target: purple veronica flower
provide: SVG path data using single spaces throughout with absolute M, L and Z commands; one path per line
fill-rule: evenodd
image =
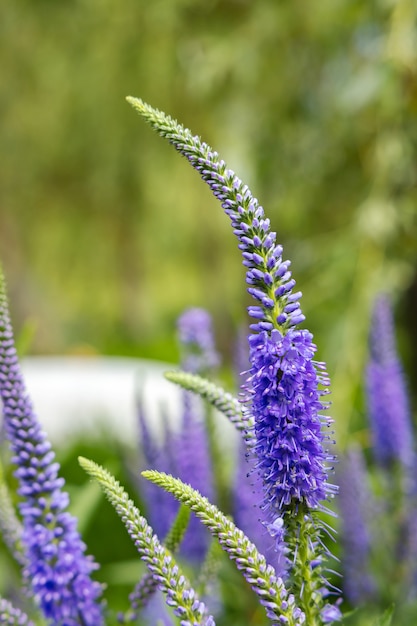
M 202 374 L 207 370 L 213 369 L 219 365 L 220 359 L 218 354 L 215 349 L 212 328 L 211 316 L 203 309 L 199 308 L 192 308 L 185 311 L 179 318 L 177 324 L 179 336 L 179 340 L 183 351 L 182 364 L 182 368 L 186 371 L 197 374 Z
M 312 510 L 323 507 L 322 501 L 337 491 L 327 480 L 327 462 L 335 459 L 325 450 L 330 438 L 322 431 L 331 421 L 320 413 L 327 407 L 321 398 L 327 391 L 329 380 L 323 363 L 318 363 L 312 359 L 316 350 L 310 332 L 296 328 L 305 318 L 298 303 L 302 293 L 294 291 L 295 283 L 289 270 L 290 263 L 282 259 L 282 247 L 276 244 L 276 234 L 270 230 L 270 223 L 261 207 L 248 188 L 208 145 L 168 116 L 137 99 L 127 98 L 130 102 L 160 135 L 166 138 L 190 162 L 220 201 L 225 212 L 229 216 L 242 253 L 249 293 L 257 302 L 248 308 L 249 315 L 254 318 L 249 339 L 251 369 L 248 381 L 248 398 L 255 424 L 257 467 L 263 482 L 263 507 L 270 521 L 269 526 L 280 542 L 286 529 L 294 561 L 295 585 L 299 594 L 304 596 L 307 609 L 314 616 L 322 608 L 323 594 L 319 588 L 322 568 L 314 566 L 325 548 L 318 538 L 319 526 L 316 516 L 311 515 Z M 302 544 L 302 549 L 308 556 L 301 562 L 297 545 L 298 539 Z M 311 574 L 306 581 L 302 574 L 307 566 Z M 334 610 L 335 617 L 329 616 L 332 620 L 340 618 L 340 612 Z
M 141 443 L 140 445 L 147 467 L 175 475 L 177 474 L 177 468 L 174 453 L 176 442 L 174 435 L 171 430 L 168 423 L 168 419 L 164 419 L 163 426 L 162 441 L 158 443 L 149 429 L 142 401 L 139 399 L 138 413 L 141 436 Z M 157 535 L 162 538 L 167 534 L 173 521 L 177 513 L 179 506 L 177 502 L 162 490 L 153 484 L 147 481 L 140 481 L 140 488 L 144 490 L 148 518 L 152 527 Z
M 177 437 L 175 449 L 177 453 L 177 474 L 174 474 L 197 490 L 212 502 L 213 496 L 213 483 L 211 462 L 207 435 L 202 413 L 201 399 L 188 392 L 183 393 L 183 416 L 181 430 Z M 181 548 L 181 552 L 186 559 L 195 564 L 201 563 L 208 547 L 209 535 L 207 530 L 196 517 L 192 514 Z
M 338 474 L 340 487 L 339 496 L 339 506 L 341 521 L 341 536 L 343 548 L 343 565 L 344 575 L 343 586 L 347 598 L 354 607 L 371 597 L 375 590 L 375 585 L 370 573 L 370 563 L 371 539 L 369 527 L 369 517 L 371 512 L 370 497 L 366 482 L 366 470 L 363 456 L 359 448 L 351 448 L 342 460 Z
M 171 431 L 167 423 L 165 423 L 163 442 L 158 446 L 157 442 L 153 441 L 142 411 L 139 412 L 140 417 L 139 421 L 143 438 L 142 443 L 142 449 L 148 466 L 158 471 L 178 476 L 208 497 L 212 498 L 213 490 L 211 466 L 206 432 L 199 399 L 189 394 L 183 393 L 183 413 L 180 431 L 176 434 Z M 157 486 L 147 481 L 144 485 L 148 516 L 151 526 L 159 537 L 164 537 L 169 530 L 179 507 L 178 502 Z M 200 562 L 207 548 L 209 536 L 206 529 L 192 514 L 181 548 L 181 552 L 186 559 L 194 563 Z
M 320 413 L 323 407 L 320 396 L 319 382 L 328 382 L 318 372 L 312 358 L 316 349 L 309 332 L 289 329 L 284 336 L 277 328 L 269 332 L 263 331 L 250 337 L 251 361 L 252 409 L 254 413 L 257 442 L 255 448 L 259 460 L 258 465 L 264 479 L 264 504 L 274 517 L 282 510 L 304 502 L 309 508 L 316 509 L 330 490 L 326 480 L 325 461 L 329 458 L 323 448 L 324 435 L 321 430 L 322 419 Z
M 177 477 L 188 483 L 211 501 L 213 497 L 213 480 L 208 437 L 201 399 L 184 390 L 182 395 L 183 401 L 183 410 L 181 428 L 177 438 L 175 449 L 177 451 L 176 460 L 178 470 Z M 208 312 L 200 308 L 192 308 L 185 311 L 178 319 L 177 324 L 180 346 L 182 354 L 181 365 L 183 370 L 202 375 L 208 370 L 214 368 L 220 363 L 220 359 L 215 349 L 211 317 Z M 180 551 L 190 562 L 197 563 L 201 562 L 208 546 L 209 534 L 193 513 Z
M 410 468 L 413 461 L 413 438 L 407 393 L 400 362 L 397 356 L 395 343 L 392 314 L 390 303 L 386 297 L 380 296 L 376 301 L 374 307 L 370 337 L 370 360 L 366 371 L 368 411 L 371 425 L 374 451 L 376 458 L 381 465 L 387 466 L 398 461 L 404 466 Z
M 23 498 L 19 505 L 23 521 L 22 543 L 24 547 L 27 565 L 24 569 L 24 577 L 31 585 L 34 596 L 48 621 L 55 625 L 72 626 L 78 624 L 97 626 L 103 623 L 101 605 L 97 602 L 101 592 L 101 585 L 91 580 L 90 573 L 98 567 L 85 553 L 85 547 L 76 529 L 76 520 L 65 510 L 68 505 L 68 495 L 62 491 L 64 480 L 58 477 L 59 464 L 54 461 L 54 454 L 35 414 L 24 384 L 17 357 L 4 289 L 0 274 L 0 393 L 3 405 L 3 414 L 6 432 L 13 455 L 12 461 L 17 467 L 15 474 L 19 482 L 18 494 Z
M 316 349 L 309 332 L 295 328 L 305 319 L 299 304 L 301 293 L 294 291 L 295 283 L 289 270 L 290 262 L 282 260 L 282 247 L 276 244 L 276 234 L 270 230 L 270 222 L 249 189 L 209 146 L 169 117 L 136 99 L 128 99 L 161 135 L 166 137 L 200 174 L 219 200 L 230 219 L 247 269 L 246 276 L 248 291 L 257 303 L 247 309 L 254 322 L 251 326 L 253 333 L 249 338 L 250 348 L 251 376 L 249 382 L 251 397 L 251 411 L 255 419 L 258 465 L 264 486 L 263 505 L 269 513 L 272 523 L 281 513 L 282 508 L 297 508 L 300 503 L 313 508 L 335 490 L 327 481 L 326 461 L 333 460 L 323 447 L 328 440 L 321 427 L 329 424 L 329 419 L 322 416 L 323 405 L 321 386 L 330 384 L 323 365 L 312 360 Z

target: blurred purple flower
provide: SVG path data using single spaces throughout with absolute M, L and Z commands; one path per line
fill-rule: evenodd
M 217 367 L 220 362 L 220 357 L 216 351 L 213 336 L 211 316 L 204 309 L 198 308 L 190 308 L 183 313 L 179 318 L 177 324 L 180 344 L 182 352 L 181 365 L 183 370 L 202 375 L 207 371 Z
M 236 524 L 254 544 L 265 557 L 268 563 L 273 566 L 278 576 L 284 577 L 287 569 L 285 554 L 285 546 L 281 545 L 277 550 L 276 542 L 267 529 L 267 518 L 261 506 L 263 494 L 261 477 L 255 467 L 256 460 L 242 441 L 238 449 L 237 465 L 233 493 L 234 499 L 233 516 Z
M 367 478 L 364 458 L 360 449 L 356 447 L 352 447 L 341 460 L 338 472 L 339 484 L 339 507 L 341 522 L 341 538 L 343 549 L 343 566 L 344 574 L 343 585 L 346 597 L 352 605 L 356 606 L 371 598 L 375 590 L 375 584 L 370 573 L 370 566 L 371 538 L 369 525 L 372 503 L 370 494 L 367 484 Z
M 211 502 L 213 501 L 213 482 L 212 469 L 207 436 L 204 420 L 202 405 L 200 398 L 194 396 L 188 392 L 183 392 L 183 413 L 181 429 L 175 441 L 177 477 L 197 490 Z M 192 512 L 186 533 L 181 546 L 181 554 L 192 563 L 197 564 L 202 562 L 209 543 L 209 533 Z
M 380 296 L 376 301 L 374 306 L 370 336 L 370 360 L 366 371 L 368 411 L 370 420 L 374 451 L 377 460 L 381 465 L 386 466 L 399 461 L 404 467 L 411 468 L 413 461 L 413 437 L 407 391 L 400 362 L 396 351 L 392 313 L 389 301 L 386 296 Z
M 138 418 L 140 433 L 140 447 L 145 465 L 147 469 L 155 469 L 159 471 L 176 475 L 177 473 L 176 461 L 174 456 L 175 452 L 176 439 L 170 427 L 168 416 L 163 413 L 161 440 L 157 441 L 155 435 L 150 431 L 143 405 L 143 401 L 138 399 Z M 149 481 L 140 480 L 140 489 L 143 489 L 148 519 L 155 533 L 161 538 L 167 534 L 179 508 L 178 502 L 163 490 Z

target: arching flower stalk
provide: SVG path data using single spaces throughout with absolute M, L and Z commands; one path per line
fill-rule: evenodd
M 222 548 L 235 563 L 258 597 L 261 604 L 265 607 L 266 613 L 272 624 L 286 624 L 290 626 L 298 626 L 305 623 L 306 618 L 302 610 L 296 606 L 294 596 L 286 590 L 283 580 L 277 576 L 273 567 L 267 563 L 265 557 L 261 554 L 240 529 L 210 502 L 190 486 L 169 475 L 150 470 L 142 473 L 143 476 L 171 493 L 181 502 L 190 507 L 218 540 Z
M 76 529 L 76 519 L 66 511 L 69 500 L 68 496 L 62 489 L 65 481 L 58 476 L 59 466 L 54 460 L 54 454 L 35 414 L 21 374 L 13 337 L 3 275 L 0 268 L 0 394 L 3 405 L 3 415 L 6 433 L 13 454 L 12 462 L 16 467 L 15 475 L 19 484 L 18 492 L 22 499 L 18 506 L 23 522 L 22 541 L 25 563 L 23 570 L 24 581 L 31 590 L 35 600 L 48 622 L 58 626 L 100 626 L 103 622 L 100 600 L 101 585 L 91 579 L 91 573 L 98 567 L 85 553 L 85 546 Z
M 98 482 L 101 488 L 123 522 L 142 559 L 157 582 L 159 589 L 165 594 L 167 604 L 173 608 L 175 615 L 181 619 L 181 623 L 185 626 L 215 626 L 215 622 L 212 616 L 208 614 L 205 604 L 201 602 L 189 582 L 176 563 L 170 551 L 160 542 L 150 526 L 121 486 L 108 471 L 90 460 L 80 457 L 79 460 L 80 464 L 87 473 Z
M 305 611 L 309 626 L 325 621 L 330 622 L 340 617 L 336 607 L 324 606 L 326 591 L 322 562 L 325 554 L 317 512 L 325 507 L 322 502 L 335 494 L 335 488 L 327 481 L 328 469 L 327 464 L 335 459 L 326 450 L 330 437 L 323 432 L 331 420 L 321 414 L 326 405 L 321 397 L 328 392 L 329 381 L 324 364 L 313 360 L 316 349 L 309 331 L 297 328 L 305 319 L 299 304 L 301 293 L 294 290 L 295 282 L 289 269 L 290 262 L 282 259 L 283 248 L 276 244 L 276 234 L 270 230 L 270 223 L 263 210 L 248 188 L 210 147 L 170 117 L 137 99 L 129 97 L 128 101 L 160 135 L 164 137 L 190 162 L 220 201 L 225 212 L 229 216 L 242 253 L 249 293 L 257 303 L 247 309 L 253 320 L 249 342 L 251 368 L 248 383 L 250 409 L 255 421 L 257 467 L 263 483 L 263 507 L 268 515 L 270 532 L 276 537 L 279 550 L 285 537 L 288 548 L 294 587 Z
M 248 447 L 253 446 L 255 437 L 254 428 L 254 421 L 246 406 L 231 394 L 219 386 L 199 376 L 181 371 L 169 371 L 164 374 L 166 379 L 177 384 L 181 387 L 198 395 L 208 402 L 221 413 L 223 413 L 234 426 L 242 435 L 245 440 Z

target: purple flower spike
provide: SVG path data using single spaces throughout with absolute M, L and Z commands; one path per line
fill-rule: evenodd
M 19 482 L 18 494 L 23 498 L 19 506 L 23 521 L 22 541 L 27 565 L 24 569 L 24 577 L 30 584 L 35 598 L 47 620 L 54 625 L 69 626 L 98 626 L 103 623 L 102 606 L 97 602 L 101 592 L 101 585 L 91 580 L 90 575 L 97 567 L 91 559 L 85 555 L 85 546 L 76 530 L 76 520 L 65 510 L 68 505 L 68 495 L 62 491 L 64 480 L 58 476 L 59 465 L 54 460 L 54 454 L 35 414 L 22 377 L 15 348 L 4 287 L 3 277 L 0 272 L 0 390 L 5 428 L 13 455 L 12 461 L 17 467 L 15 474 Z
M 193 373 L 203 373 L 218 366 L 220 362 L 219 356 L 215 349 L 212 327 L 211 317 L 204 309 L 196 308 L 192 308 L 185 311 L 179 318 L 177 323 L 180 343 L 184 353 L 182 360 L 182 366 L 184 370 Z
M 271 231 L 269 219 L 265 217 L 264 210 L 248 188 L 210 146 L 168 116 L 137 99 L 127 98 L 142 116 L 185 157 L 208 185 L 230 219 L 233 230 L 238 239 L 246 272 L 248 291 L 257 302 L 247 310 L 254 321 L 250 328 L 255 332 L 250 338 L 250 361 L 252 366 L 248 391 L 251 395 L 251 411 L 255 419 L 259 467 L 264 485 L 264 506 L 270 514 L 271 522 L 282 513 L 282 507 L 295 508 L 301 503 L 313 508 L 335 490 L 327 482 L 327 461 L 332 459 L 323 448 L 329 438 L 321 431 L 330 421 L 319 414 L 325 407 L 320 398 L 322 385 L 326 386 L 330 383 L 322 367 L 313 361 L 315 349 L 310 333 L 295 329 L 305 318 L 298 303 L 302 293 L 294 290 L 295 282 L 289 269 L 290 262 L 282 259 L 282 247 L 276 244 L 276 233 Z
M 183 414 L 181 430 L 176 441 L 178 477 L 188 483 L 211 501 L 213 497 L 213 483 L 211 462 L 207 434 L 202 414 L 202 407 L 200 398 L 192 396 L 190 392 L 183 392 Z M 209 535 L 206 529 L 196 517 L 192 514 L 181 548 L 181 554 L 192 563 L 197 564 L 202 562 L 209 543 Z
M 323 507 L 322 501 L 333 495 L 336 490 L 327 480 L 328 462 L 335 459 L 325 450 L 331 438 L 323 431 L 331 422 L 321 412 L 328 406 L 321 399 L 330 383 L 324 365 L 313 360 L 316 349 L 310 332 L 296 328 L 305 319 L 299 304 L 301 293 L 295 290 L 295 282 L 289 269 L 290 263 L 282 258 L 283 247 L 276 244 L 276 235 L 271 229 L 262 207 L 244 184 L 211 147 L 171 118 L 138 99 L 128 97 L 129 101 L 160 135 L 164 137 L 185 157 L 208 185 L 230 219 L 246 269 L 247 290 L 256 302 L 247 309 L 253 320 L 249 341 L 251 369 L 247 383 L 248 400 L 255 425 L 257 466 L 263 485 L 263 507 L 268 517 L 269 527 L 275 531 L 282 519 L 287 544 L 294 559 L 293 571 L 296 589 L 313 623 L 322 607 L 323 595 L 319 587 L 322 579 L 321 568 L 314 565 L 325 549 L 319 538 L 319 525 L 314 511 Z M 277 535 L 280 542 L 284 533 L 280 530 Z M 299 559 L 302 551 L 307 558 Z M 298 540 L 303 547 L 298 549 Z
M 341 536 L 343 548 L 343 567 L 344 573 L 343 586 L 347 598 L 352 605 L 356 606 L 371 598 L 375 590 L 375 585 L 370 574 L 370 563 L 371 539 L 368 525 L 371 512 L 370 495 L 366 483 L 366 470 L 363 456 L 360 448 L 351 448 L 342 460 L 338 474 L 340 488 L 339 495 L 339 505 L 341 521 Z
M 252 410 L 255 417 L 255 428 L 257 439 L 255 449 L 258 459 L 258 467 L 263 477 L 264 487 L 264 505 L 273 519 L 284 509 L 290 509 L 304 502 L 310 509 L 316 509 L 333 489 L 327 482 L 325 462 L 330 458 L 323 448 L 322 424 L 328 421 L 319 414 L 323 407 L 319 385 L 327 382 L 325 372 L 318 373 L 316 364 L 312 358 L 316 349 L 309 331 L 289 329 L 285 335 L 275 328 L 271 333 L 263 331 L 250 337 L 250 349 L 252 366 L 250 380 L 252 399 Z
M 371 426 L 375 456 L 379 463 L 385 467 L 398 461 L 405 467 L 410 468 L 413 462 L 413 439 L 408 398 L 400 362 L 397 356 L 394 334 L 392 313 L 389 301 L 386 297 L 380 296 L 376 301 L 374 307 L 370 337 L 370 360 L 366 371 L 368 409 Z
M 177 443 L 174 435 L 168 423 L 167 415 L 163 414 L 163 422 L 162 442 L 157 442 L 154 435 L 150 432 L 144 410 L 142 398 L 138 401 L 138 412 L 141 437 L 140 447 L 146 466 L 155 469 L 176 475 L 178 470 L 174 455 Z M 179 505 L 162 490 L 146 480 L 144 485 L 140 482 L 140 490 L 144 489 L 147 512 L 147 516 L 158 537 L 165 537 L 178 511 Z

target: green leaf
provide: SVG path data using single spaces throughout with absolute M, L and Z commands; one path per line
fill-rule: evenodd
M 374 626 L 391 626 L 395 608 L 396 607 L 392 606 L 384 612 L 384 614 L 374 622 Z

